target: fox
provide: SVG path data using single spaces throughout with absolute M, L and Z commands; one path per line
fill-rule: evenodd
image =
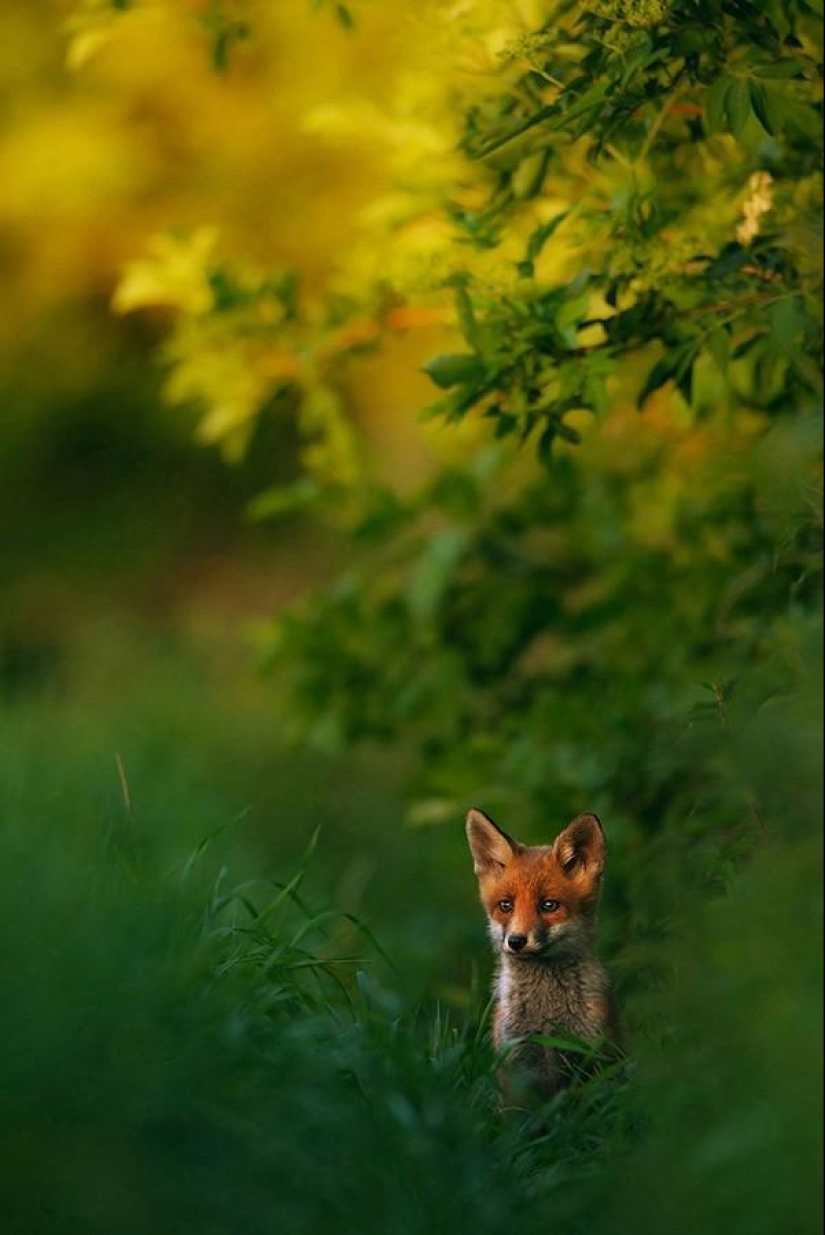
M 608 975 L 595 953 L 596 913 L 605 861 L 605 835 L 599 818 L 590 812 L 574 817 L 550 845 L 527 846 L 514 840 L 481 810 L 472 807 L 466 816 L 466 833 L 497 963 L 494 981 L 493 1042 L 498 1051 L 510 1046 L 499 1081 L 505 1098 L 550 1097 L 567 1087 L 575 1074 L 576 1057 L 555 1046 L 521 1041 L 528 1035 L 574 1037 L 617 1056 L 621 1051 L 619 1019 Z

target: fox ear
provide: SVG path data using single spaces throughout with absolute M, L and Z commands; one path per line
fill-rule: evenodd
M 603 872 L 605 856 L 605 839 L 601 823 L 596 815 L 588 813 L 577 816 L 556 839 L 553 846 L 553 854 L 564 872 L 570 878 L 591 882 L 596 882 Z
M 473 808 L 468 812 L 466 820 L 466 832 L 474 864 L 474 871 L 478 877 L 498 872 L 511 862 L 521 851 L 522 847 L 505 833 L 487 816 L 480 810 Z

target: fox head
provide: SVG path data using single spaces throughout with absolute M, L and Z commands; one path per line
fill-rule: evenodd
M 594 814 L 580 814 L 560 833 L 552 845 L 527 847 L 512 839 L 481 811 L 473 808 L 467 815 L 466 830 L 483 904 L 488 914 L 490 934 L 495 948 L 505 955 L 527 960 L 579 951 L 589 947 L 605 856 L 605 838 L 600 822 Z

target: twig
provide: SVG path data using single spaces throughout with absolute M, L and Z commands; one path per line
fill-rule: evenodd
M 126 816 L 130 822 L 133 818 L 133 807 L 131 793 L 125 768 L 123 761 L 119 752 L 115 752 L 115 760 L 123 798 Z

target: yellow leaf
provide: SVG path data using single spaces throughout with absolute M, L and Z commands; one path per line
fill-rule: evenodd
M 218 237 L 218 230 L 206 225 L 185 238 L 161 234 L 150 241 L 150 256 L 127 264 L 113 297 L 112 306 L 116 313 L 125 313 L 143 307 L 165 306 L 195 315 L 207 312 L 213 306 L 214 298 L 208 275 L 210 262 Z
M 87 65 L 95 56 L 112 38 L 113 30 L 109 27 L 98 27 L 80 31 L 70 39 L 67 50 L 66 60 L 67 68 L 72 71 L 78 71 Z

